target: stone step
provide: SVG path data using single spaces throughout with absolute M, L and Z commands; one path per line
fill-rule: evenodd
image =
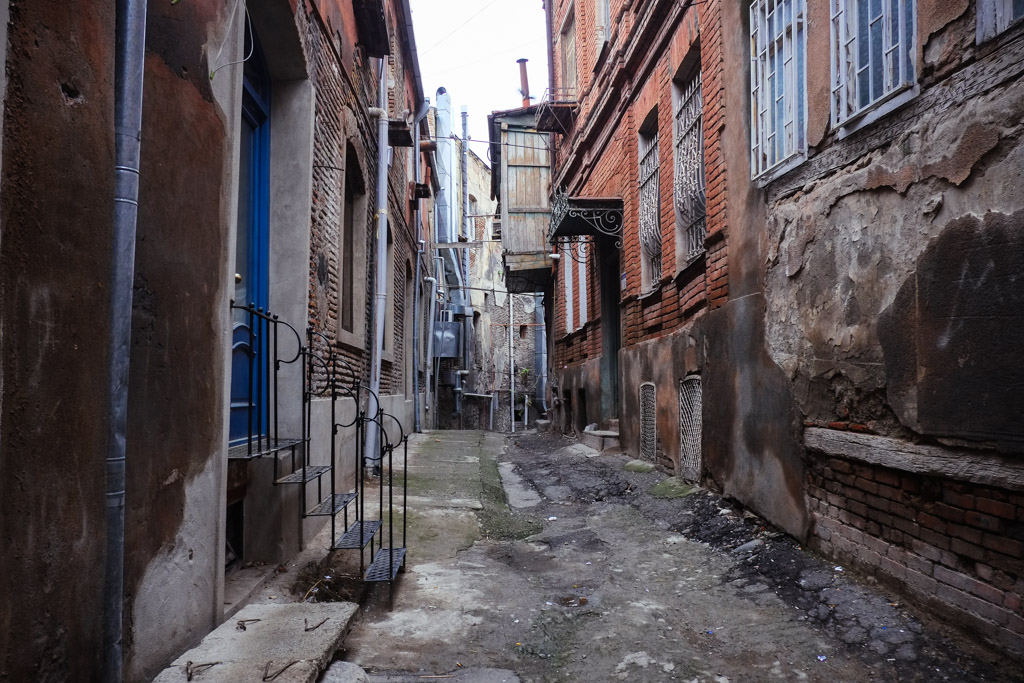
M 617 431 L 605 430 L 585 430 L 580 436 L 580 442 L 598 451 L 602 451 L 609 448 L 615 448 L 619 447 L 619 434 Z
M 251 604 L 206 636 L 198 646 L 181 655 L 155 679 L 153 683 L 180 683 L 187 680 L 200 680 L 204 683 L 232 683 L 273 679 L 278 683 L 314 683 L 330 662 L 350 627 L 358 606 L 353 603 L 321 603 Z

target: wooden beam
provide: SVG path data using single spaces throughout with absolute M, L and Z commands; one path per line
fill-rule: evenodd
M 1024 491 L 1024 459 L 1008 457 L 994 452 L 988 453 L 943 447 L 920 445 L 892 438 L 820 428 L 808 428 L 805 432 L 805 445 L 808 450 L 824 454 L 923 475 L 942 477 L 1018 491 Z

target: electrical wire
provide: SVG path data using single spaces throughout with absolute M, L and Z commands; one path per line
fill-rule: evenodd
M 247 7 L 245 7 L 245 12 L 247 31 L 251 37 L 250 44 L 250 48 L 249 52 L 242 60 L 226 63 L 211 71 L 210 76 L 212 82 L 216 73 L 226 67 L 247 62 L 252 56 L 254 52 L 256 40 L 251 27 L 251 19 Z M 226 37 L 219 50 L 215 60 L 219 58 L 227 41 Z M 233 12 L 232 19 L 228 29 L 229 37 L 233 26 L 234 17 L 237 12 Z
M 441 45 L 449 38 L 457 33 L 460 29 L 464 27 L 475 19 L 485 11 L 498 2 L 498 0 L 493 0 L 472 15 L 465 21 L 459 25 L 437 42 L 428 48 L 420 52 L 420 57 L 424 56 L 435 48 Z

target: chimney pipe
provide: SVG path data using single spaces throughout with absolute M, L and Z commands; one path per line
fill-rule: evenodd
M 528 59 L 522 58 L 516 61 L 520 67 L 521 87 L 522 97 L 523 95 L 522 105 L 524 108 L 530 106 L 530 95 L 527 71 L 527 65 Z

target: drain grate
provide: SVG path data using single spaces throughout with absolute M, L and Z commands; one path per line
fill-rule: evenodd
M 639 391 L 640 413 L 640 458 L 652 462 L 656 462 L 657 456 L 656 402 L 656 394 L 655 385 L 649 381 L 640 385 Z
M 702 387 L 700 375 L 692 375 L 680 380 L 679 387 L 680 454 L 682 474 L 685 479 L 693 481 L 699 481 L 702 469 L 701 447 L 702 443 Z

